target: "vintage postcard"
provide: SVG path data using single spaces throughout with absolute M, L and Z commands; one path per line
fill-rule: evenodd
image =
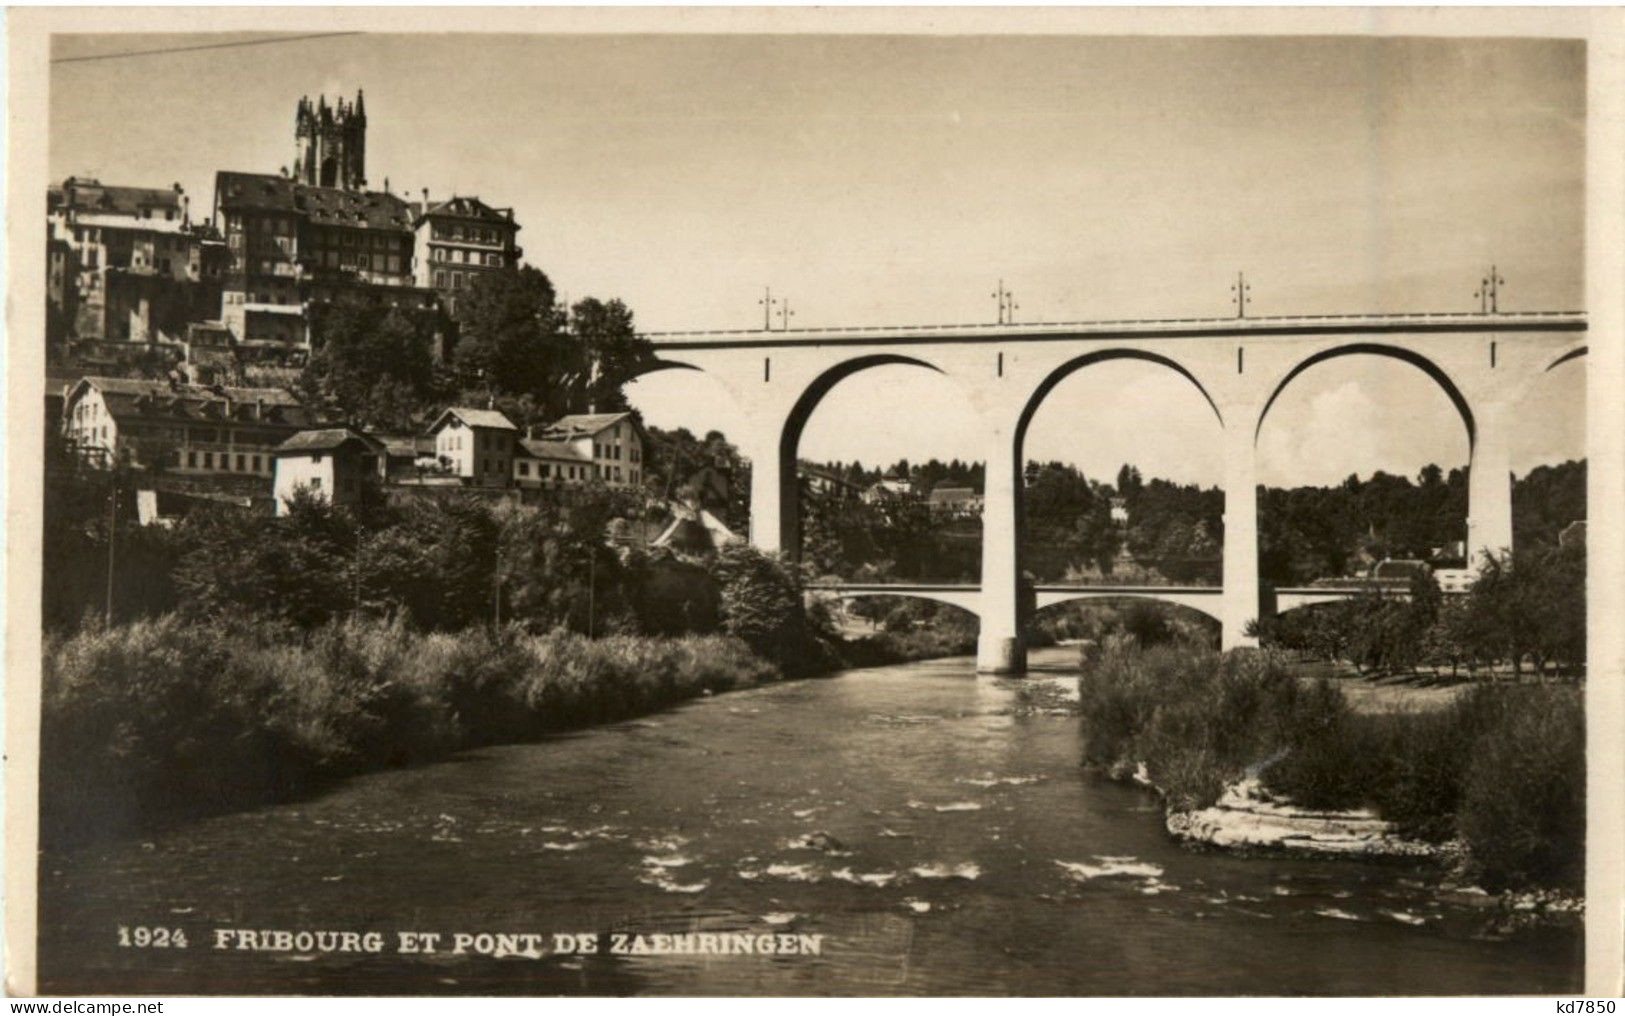
M 1619 994 L 1620 988 L 1622 415 L 1624 81 L 1619 16 L 1578 11 L 552 10 L 91 9 L 11 12 L 8 192 L 7 986 L 31 995 L 1166 996 Z

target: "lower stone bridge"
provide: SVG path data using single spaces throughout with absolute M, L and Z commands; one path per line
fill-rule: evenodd
M 1030 586 L 1029 610 L 1039 610 L 1069 602 L 1091 600 L 1138 599 L 1165 602 L 1197 611 L 1221 621 L 1224 589 L 1219 586 L 1154 586 L 1039 584 Z M 845 600 L 880 596 L 909 597 L 948 604 L 982 617 L 982 586 L 970 583 L 863 583 L 836 581 L 820 581 L 806 584 L 806 593 Z M 1261 613 L 1279 614 L 1299 608 L 1348 599 L 1375 591 L 1389 598 L 1408 599 L 1408 590 L 1351 582 L 1346 584 L 1274 588 L 1272 609 Z

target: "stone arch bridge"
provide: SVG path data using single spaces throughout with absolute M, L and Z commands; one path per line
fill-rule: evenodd
M 801 432 L 822 398 L 842 380 L 875 366 L 903 365 L 938 373 L 951 382 L 986 438 L 979 455 L 987 464 L 984 498 L 981 582 L 977 587 L 888 586 L 871 593 L 922 596 L 974 609 L 981 621 L 978 670 L 1019 673 L 1026 663 L 1020 634 L 1025 611 L 1063 599 L 1131 595 L 1180 600 L 1219 619 L 1225 648 L 1251 643 L 1245 627 L 1260 614 L 1257 521 L 1257 439 L 1273 405 L 1300 374 L 1319 363 L 1347 355 L 1374 354 L 1405 362 L 1428 374 L 1456 407 L 1470 446 L 1468 544 L 1470 555 L 1511 548 L 1512 524 L 1509 446 L 1523 397 L 1543 373 L 1586 352 L 1586 318 L 1576 311 L 1509 314 L 1430 314 L 1098 321 L 1085 323 L 650 333 L 657 359 L 653 367 L 704 371 L 732 396 L 747 424 L 737 443 L 752 463 L 751 541 L 764 550 L 794 554 L 800 549 L 796 465 Z M 1222 588 L 1150 587 L 1144 590 L 1023 587 L 1021 561 L 1023 444 L 1028 426 L 1046 396 L 1068 375 L 1120 358 L 1151 363 L 1175 372 L 1196 388 L 1212 411 L 1211 446 L 1223 464 L 1225 503 Z

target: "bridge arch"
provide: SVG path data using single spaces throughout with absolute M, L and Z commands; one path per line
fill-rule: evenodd
M 1352 342 L 1320 351 L 1297 363 L 1272 388 L 1261 409 L 1254 428 L 1253 438 L 1256 443 L 1271 409 L 1279 397 L 1296 378 L 1315 365 L 1345 356 L 1362 354 L 1382 356 L 1407 363 L 1421 370 L 1443 390 L 1459 414 L 1467 431 L 1469 454 L 1476 444 L 1477 428 L 1472 410 L 1466 398 L 1454 381 L 1439 365 L 1425 355 L 1401 346 L 1378 343 Z
M 822 371 L 802 390 L 782 423 L 777 450 L 779 526 L 781 549 L 792 558 L 799 558 L 801 538 L 800 493 L 797 463 L 799 447 L 806 425 L 823 399 L 841 382 L 860 372 L 878 367 L 899 365 L 921 368 L 945 377 L 950 376 L 939 367 L 925 360 L 898 353 L 877 353 L 845 359 Z
M 1163 603 L 1191 610 L 1222 623 L 1222 591 L 1219 587 L 1187 589 L 1172 587 L 1165 590 L 1156 588 L 1120 588 L 1098 587 L 1085 590 L 1039 587 L 1035 590 L 1037 611 L 1072 603 L 1087 601 L 1133 601 Z
M 1190 382 L 1200 393 L 1222 426 L 1223 416 L 1211 394 L 1189 369 L 1171 358 L 1145 350 L 1122 347 L 1091 352 L 1071 359 L 1051 371 L 1027 398 L 1018 421 L 1014 437 L 1018 467 L 1021 461 L 1026 433 L 1033 417 L 1048 395 L 1065 379 L 1078 371 L 1095 364 L 1116 360 L 1134 360 L 1156 364 L 1169 368 Z
M 1580 357 L 1588 355 L 1588 345 L 1581 344 L 1564 352 L 1549 363 L 1543 372 L 1549 372 L 1561 365 Z
M 974 617 L 980 617 L 980 589 L 974 586 L 956 588 L 952 586 L 933 587 L 929 585 L 893 585 L 877 583 L 863 586 L 821 586 L 813 583 L 804 588 L 809 596 L 820 596 L 849 602 L 863 599 L 892 598 L 912 599 L 946 605 L 961 610 Z

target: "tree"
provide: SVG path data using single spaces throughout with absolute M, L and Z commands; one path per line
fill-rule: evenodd
M 636 333 L 631 312 L 620 300 L 582 299 L 568 309 L 557 304 L 553 285 L 544 273 L 530 265 L 513 269 L 480 274 L 464 298 L 462 333 L 456 355 L 456 375 L 463 390 L 498 398 L 530 398 L 537 417 L 548 420 L 591 408 L 606 410 L 625 408 L 622 387 L 653 360 L 652 347 Z
M 745 544 L 733 544 L 720 549 L 710 569 L 721 589 L 721 618 L 724 631 L 745 641 L 757 653 L 781 665 L 794 664 L 807 647 L 810 640 L 804 613 L 800 585 L 793 570 L 780 560 Z
M 461 327 L 455 358 L 457 381 L 463 389 L 511 395 L 530 394 L 545 402 L 549 378 L 557 373 L 572 371 L 576 365 L 561 362 L 567 352 L 559 339 L 564 315 L 556 305 L 554 286 L 545 274 L 532 266 L 522 267 L 478 274 L 461 302 Z
M 398 309 L 344 303 L 325 307 L 313 324 L 315 348 L 298 384 L 307 401 L 341 413 L 347 419 L 362 426 L 402 430 L 412 429 L 435 394 L 435 369 L 427 323 Z

